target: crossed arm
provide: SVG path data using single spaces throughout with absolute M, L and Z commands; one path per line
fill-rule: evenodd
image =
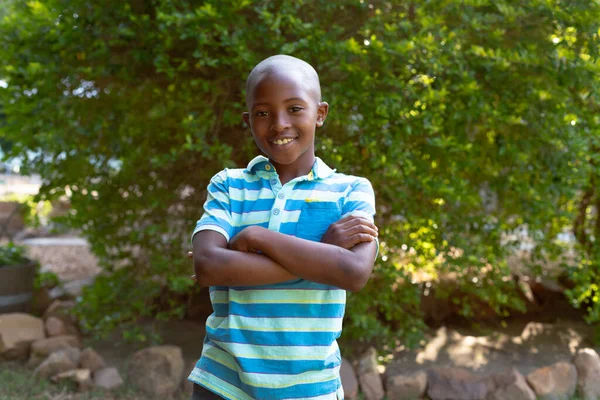
M 332 224 L 320 242 L 314 242 L 279 233 L 257 226 L 249 227 L 243 230 L 228 243 L 220 233 L 208 230 L 199 232 L 193 238 L 193 259 L 196 278 L 201 286 L 250 286 L 277 283 L 300 278 L 331 285 L 352 291 L 359 291 L 366 283 L 371 273 L 376 253 L 377 228 L 369 221 L 363 218 L 350 216 Z

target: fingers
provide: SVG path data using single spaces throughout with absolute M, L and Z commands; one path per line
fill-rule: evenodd
M 362 224 L 358 224 L 360 225 L 355 225 L 349 228 L 348 228 L 346 232 L 350 235 L 362 233 L 365 233 L 370 235 L 374 237 L 378 237 L 378 231 L 374 230 L 371 226 L 369 226 Z
M 358 233 L 353 235 L 346 238 L 343 243 L 342 242 L 339 246 L 348 250 L 360 243 L 367 242 L 371 242 L 375 240 L 375 237 L 369 234 L 362 233 Z
M 193 252 L 189 251 L 187 254 L 187 257 L 191 259 L 192 257 L 193 259 Z
M 354 226 L 359 225 L 363 225 L 368 227 L 374 231 L 379 231 L 375 224 L 366 218 L 357 216 L 350 216 L 341 220 L 337 223 L 341 228 L 348 229 Z
M 369 234 L 363 233 L 358 233 L 354 235 L 352 235 L 349 239 L 348 244 L 351 245 L 347 248 L 349 249 L 360 243 L 367 242 L 371 242 L 375 240 L 375 237 Z

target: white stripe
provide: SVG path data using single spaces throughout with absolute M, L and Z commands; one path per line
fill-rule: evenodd
M 221 209 L 212 209 L 205 211 L 205 212 L 202 217 L 201 216 L 200 222 L 202 222 L 210 218 L 210 217 L 214 217 L 222 219 L 226 221 L 230 221 L 231 220 L 230 215 L 229 213 Z
M 272 318 L 236 316 L 225 317 L 212 317 L 207 319 L 206 326 L 215 329 L 236 329 L 266 332 L 328 332 L 333 333 L 341 331 L 343 318 Z
M 361 210 L 355 210 L 353 211 L 342 215 L 340 219 L 342 219 L 346 217 L 351 215 L 365 218 L 372 222 L 374 221 L 373 215 L 369 213 L 365 212 Z
M 255 190 L 240 189 L 234 188 L 229 188 L 229 193 L 232 200 L 241 201 L 254 201 L 259 199 L 263 199 L 267 200 L 275 198 L 274 193 L 269 189 L 265 187 L 259 191 Z
M 213 340 L 213 342 L 230 354 L 235 354 L 236 357 L 256 359 L 275 360 L 325 360 L 339 349 L 335 340 L 331 346 L 264 346 L 253 344 L 230 343 Z M 211 346 L 207 342 L 204 346 L 207 350 Z
M 368 204 L 372 205 L 373 201 L 373 197 L 372 194 L 364 192 L 353 191 L 348 194 L 346 198 L 346 202 L 353 201 L 357 201 L 364 202 Z
M 209 192 L 208 197 L 207 195 L 207 200 L 206 204 L 208 204 L 211 202 L 217 200 L 215 201 L 221 202 L 225 204 L 229 204 L 229 197 L 226 193 L 222 192 L 218 191 L 220 192 Z
M 230 238 L 226 231 L 221 227 L 216 225 L 202 225 L 204 226 L 200 226 L 195 229 L 192 235 L 192 240 L 193 242 L 194 235 L 200 231 L 209 230 L 217 232 L 221 234 L 226 238 L 227 242 L 229 242 Z
M 256 211 L 248 213 L 240 214 L 234 213 L 231 215 L 233 226 L 251 225 L 255 225 L 265 223 L 269 221 L 271 215 L 271 211 Z

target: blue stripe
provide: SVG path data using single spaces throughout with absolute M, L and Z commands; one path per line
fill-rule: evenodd
M 268 211 L 272 208 L 274 203 L 274 199 L 258 199 L 253 201 L 246 201 L 230 200 L 231 212 L 239 214 L 252 212 L 257 211 Z
M 238 372 L 212 360 L 207 358 L 202 358 L 197 365 L 198 368 L 210 373 L 231 384 L 240 388 L 254 398 L 259 399 L 274 399 L 292 397 L 296 397 L 301 394 L 304 397 L 315 397 L 331 393 L 336 391 L 339 385 L 339 379 L 331 380 L 317 385 L 313 384 L 306 384 L 294 385 L 286 388 L 276 389 L 257 388 L 243 383 L 239 378 Z
M 231 301 L 229 303 L 229 313 L 232 315 L 237 315 L 251 317 L 270 317 L 274 318 L 281 317 L 316 318 L 336 318 L 343 317 L 344 313 L 344 305 L 340 304 L 283 304 L 279 303 L 267 304 L 241 304 Z M 221 304 L 213 304 L 217 313 L 217 308 L 221 308 Z
M 306 203 L 306 201 L 304 200 L 296 200 L 289 199 L 286 203 L 284 209 L 288 211 L 295 211 L 302 210 L 302 209 Z
M 290 374 L 290 375 L 302 373 L 308 371 L 316 371 L 334 368 L 340 365 L 340 359 L 339 351 L 322 360 L 275 360 L 244 358 L 238 358 L 238 364 L 244 372 L 252 373 L 275 374 Z
M 208 211 L 213 210 L 222 210 L 226 212 L 229 212 L 230 206 L 229 204 L 222 202 L 218 200 L 215 199 L 208 202 L 204 205 L 204 209 Z
M 285 234 L 290 235 L 294 235 L 295 237 L 297 222 L 281 222 L 279 232 Z
M 359 210 L 363 211 L 370 214 L 374 214 L 375 212 L 372 206 L 369 204 L 365 202 L 361 201 L 350 201 L 346 203 L 345 204 L 343 208 L 342 214 L 345 214 L 352 211 Z
M 270 183 L 267 179 L 261 178 L 256 181 L 248 181 L 244 179 L 240 178 L 228 178 L 227 182 L 228 182 L 229 187 L 241 190 L 243 189 L 252 190 L 260 190 L 266 187 L 270 189 Z
M 330 346 L 333 341 L 338 338 L 341 332 L 294 332 L 258 331 L 234 329 L 224 329 L 220 328 L 214 329 L 207 326 L 205 331 L 210 338 L 221 342 L 234 343 L 249 344 L 265 346 Z
M 241 225 L 239 226 L 234 227 L 234 232 L 233 236 L 240 232 L 244 229 L 251 226 L 260 226 L 266 228 L 268 228 L 268 220 L 267 222 L 256 224 Z
M 353 187 L 351 191 L 354 192 L 361 192 L 371 194 L 373 194 L 373 190 L 371 184 L 367 181 L 361 181 Z

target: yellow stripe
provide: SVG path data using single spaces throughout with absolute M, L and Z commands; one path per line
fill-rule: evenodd
M 271 303 L 276 304 L 345 304 L 346 296 L 346 292 L 342 290 L 251 290 L 237 291 L 230 288 L 228 292 L 222 291 L 216 291 L 211 294 L 212 303 L 223 304 L 233 301 L 242 304 L 267 304 Z

